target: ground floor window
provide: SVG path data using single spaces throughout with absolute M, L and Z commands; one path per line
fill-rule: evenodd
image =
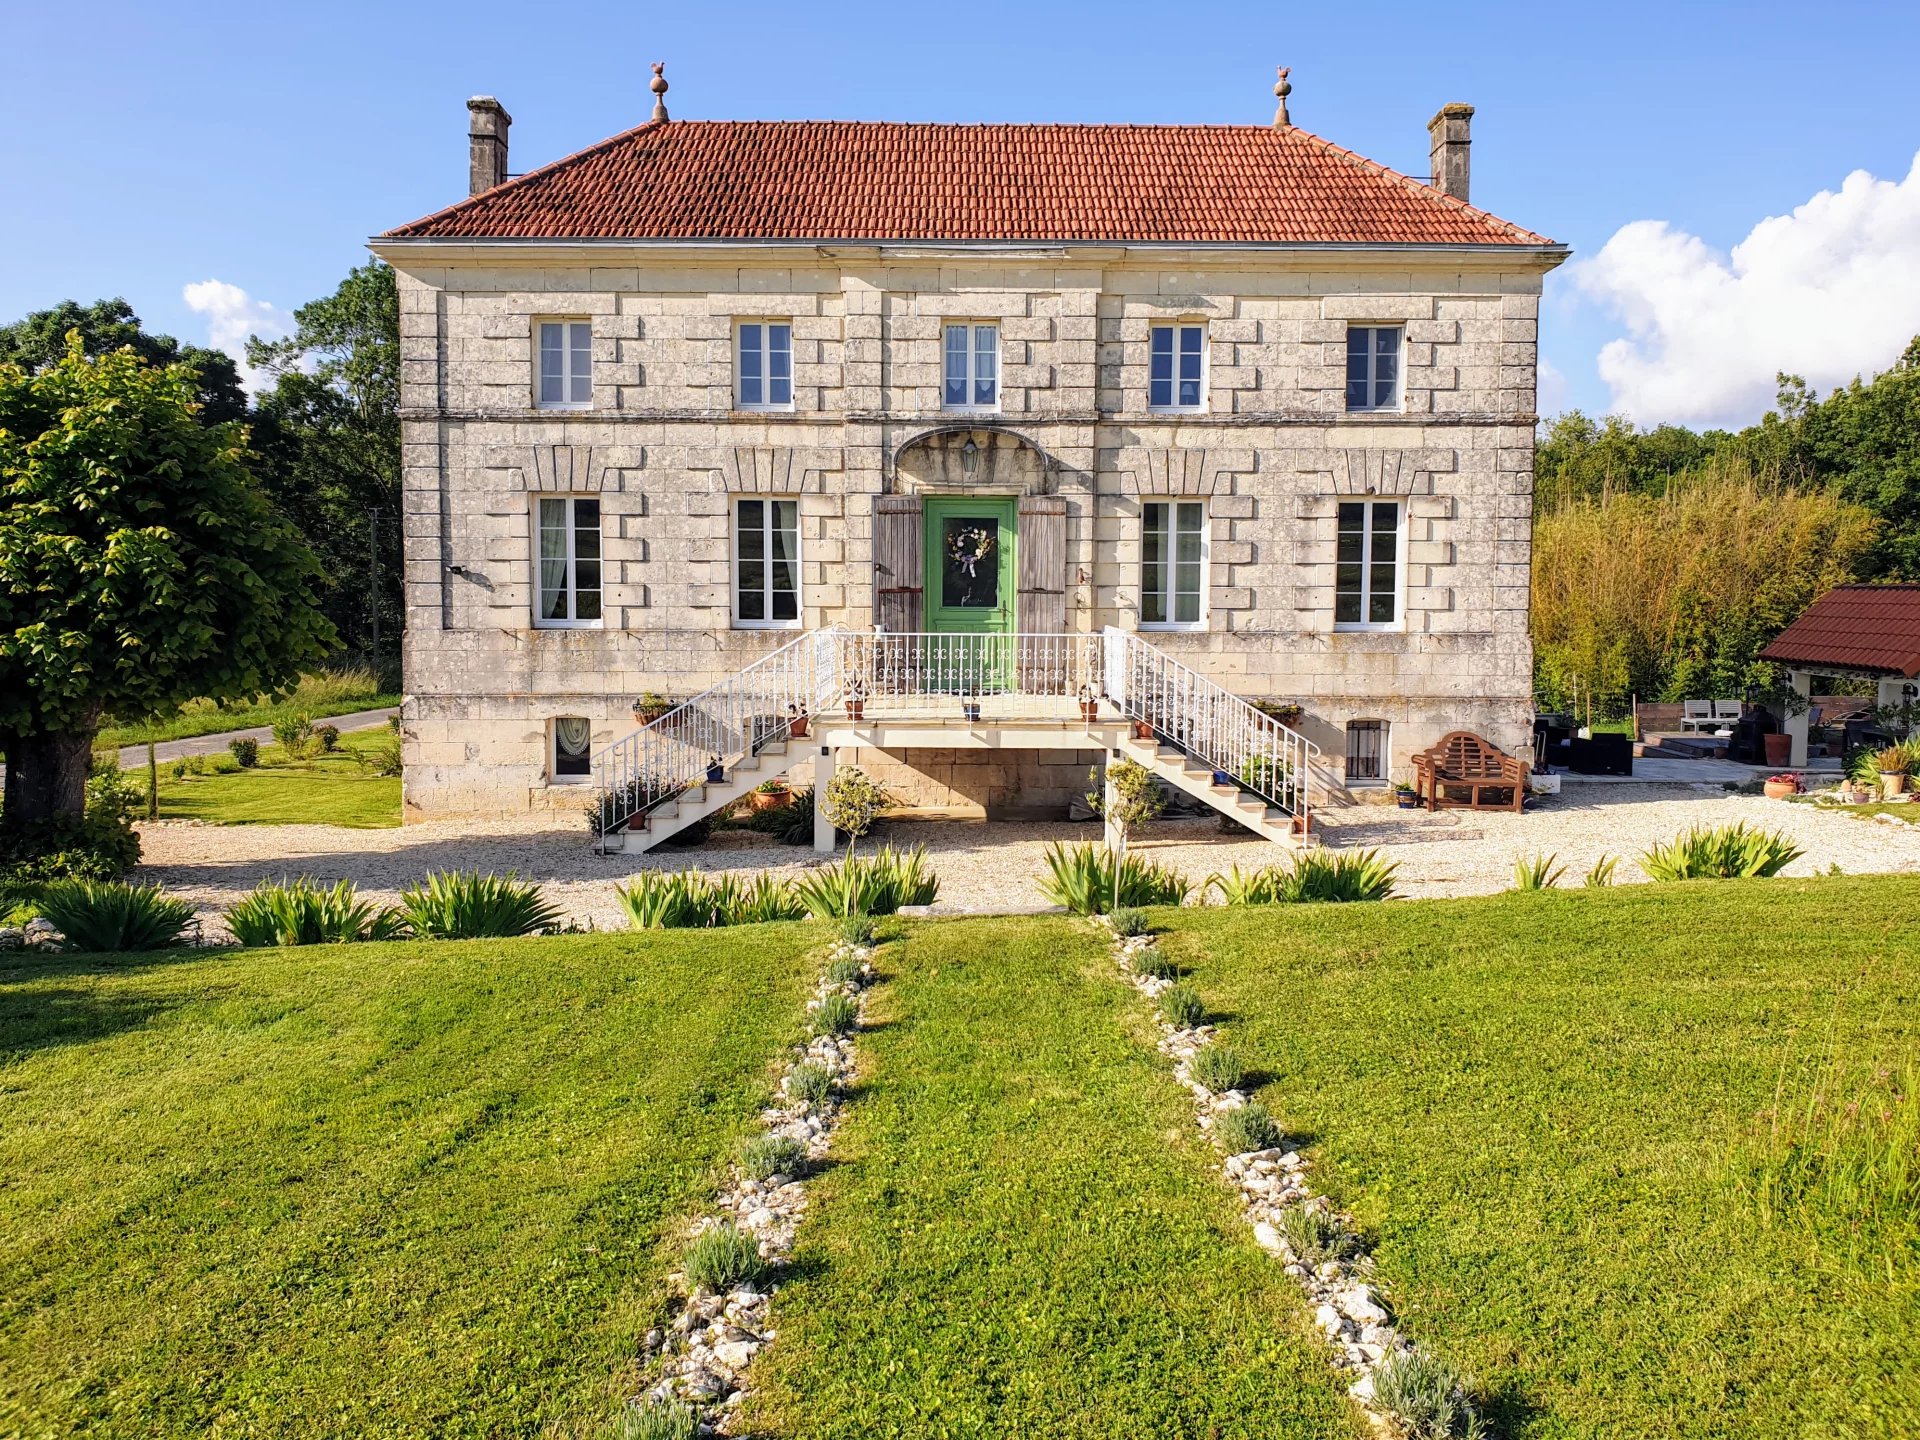
M 598 497 L 541 497 L 537 505 L 538 541 L 536 625 L 543 627 L 597 627 L 602 620 L 601 521 Z
M 591 779 L 591 725 L 588 719 L 581 717 L 557 717 L 552 722 L 552 753 L 550 774 L 555 783 L 582 783 Z
M 735 548 L 735 622 L 741 626 L 796 626 L 799 621 L 799 551 L 797 499 L 741 498 L 736 503 Z
M 1350 720 L 1346 727 L 1346 779 L 1349 785 L 1380 784 L 1387 778 L 1387 722 L 1376 719 Z
M 1399 559 L 1401 531 L 1401 507 L 1397 501 L 1342 502 L 1338 506 L 1335 601 L 1335 628 L 1350 629 L 1389 628 L 1398 621 Z
M 1148 626 L 1196 626 L 1202 619 L 1206 538 L 1204 507 L 1200 502 L 1149 502 L 1143 506 L 1141 624 Z

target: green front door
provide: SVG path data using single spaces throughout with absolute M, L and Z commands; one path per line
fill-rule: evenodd
M 925 627 L 931 633 L 1012 634 L 1014 627 L 1016 503 L 1012 498 L 930 498 L 925 501 L 926 584 Z

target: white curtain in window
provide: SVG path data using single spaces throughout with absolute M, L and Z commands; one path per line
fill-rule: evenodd
M 586 754 L 590 744 L 591 728 L 589 719 L 577 717 L 566 717 L 555 719 L 556 748 L 564 756 L 574 757 Z

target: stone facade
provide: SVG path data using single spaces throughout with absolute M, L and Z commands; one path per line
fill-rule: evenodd
M 1202 499 L 1209 538 L 1204 622 L 1194 630 L 1155 632 L 1154 642 L 1242 695 L 1297 701 L 1338 785 L 1351 719 L 1387 721 L 1392 774 L 1446 730 L 1470 727 L 1509 747 L 1526 741 L 1532 679 L 1528 613 L 1537 318 L 1542 277 L 1560 255 L 1521 247 L 1241 247 L 520 244 L 509 251 L 454 242 L 374 242 L 400 273 L 406 540 L 406 812 L 409 818 L 579 807 L 581 786 L 549 783 L 550 725 L 559 715 L 590 718 L 595 749 L 632 729 L 632 699 L 647 690 L 685 697 L 794 637 L 732 624 L 732 500 L 746 494 L 798 498 L 804 627 L 875 624 L 875 498 L 887 493 L 1051 494 L 1066 503 L 1065 628 L 1139 626 L 1142 504 L 1158 496 Z M 596 495 L 603 513 L 604 619 L 599 629 L 536 629 L 533 501 L 540 495 Z M 1400 500 L 1405 536 L 1393 627 L 1349 632 L 1334 625 L 1335 515 L 1343 497 Z M 1063 751 L 985 775 L 951 755 L 918 752 L 888 767 L 910 800 L 1028 810 L 1076 793 L 1088 757 Z M 958 415 L 941 410 L 942 324 L 962 319 L 998 323 L 1002 380 L 998 413 Z M 773 414 L 734 406 L 735 324 L 757 318 L 792 322 L 793 408 Z M 1163 414 L 1147 405 L 1149 325 L 1170 319 L 1204 324 L 1208 362 L 1203 411 Z M 1402 406 L 1392 413 L 1347 413 L 1344 390 L 1348 325 L 1404 325 Z M 535 407 L 537 321 L 586 320 L 592 332 L 591 406 L 550 411 Z M 969 437 L 979 450 L 971 476 L 956 458 Z

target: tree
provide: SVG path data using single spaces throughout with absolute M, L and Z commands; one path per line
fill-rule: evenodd
M 351 646 L 371 650 L 376 634 L 397 638 L 402 618 L 400 509 L 399 342 L 397 286 L 390 266 L 376 262 L 352 270 L 333 294 L 296 309 L 296 334 L 284 340 L 249 342 L 248 361 L 274 378 L 274 386 L 259 397 L 253 443 L 264 459 L 262 478 L 274 500 L 308 538 L 322 561 L 322 608 Z
M 1133 760 L 1123 758 L 1108 763 L 1102 785 L 1097 767 L 1090 775 L 1097 787 L 1086 796 L 1090 808 L 1100 815 L 1114 839 L 1114 907 L 1119 909 L 1123 865 L 1129 840 L 1135 829 L 1158 818 L 1165 809 L 1165 796 L 1152 772 Z
M 151 366 L 130 346 L 90 359 L 76 330 L 58 362 L 29 371 L 16 364 L 0 365 L 0 744 L 8 759 L 0 830 L 16 839 L 31 826 L 81 814 L 92 739 L 105 714 L 133 718 L 165 711 L 191 698 L 240 699 L 287 687 L 336 643 L 333 629 L 314 607 L 316 562 L 290 525 L 275 512 L 247 469 L 246 430 L 236 423 L 203 424 L 196 396 L 199 374 L 187 363 Z
M 851 859 L 856 841 L 870 832 L 880 810 L 890 802 L 890 795 L 857 766 L 845 766 L 837 769 L 828 782 L 821 800 L 822 812 L 831 824 L 849 837 L 847 857 Z
M 85 307 L 70 299 L 0 329 L 0 364 L 13 363 L 32 373 L 56 364 L 65 356 L 69 332 L 79 332 L 84 353 L 94 359 L 126 346 L 151 365 L 187 364 L 195 373 L 195 386 L 202 423 L 217 424 L 245 418 L 249 407 L 233 358 L 220 350 L 180 344 L 170 335 L 148 333 L 125 298 L 101 299 Z

